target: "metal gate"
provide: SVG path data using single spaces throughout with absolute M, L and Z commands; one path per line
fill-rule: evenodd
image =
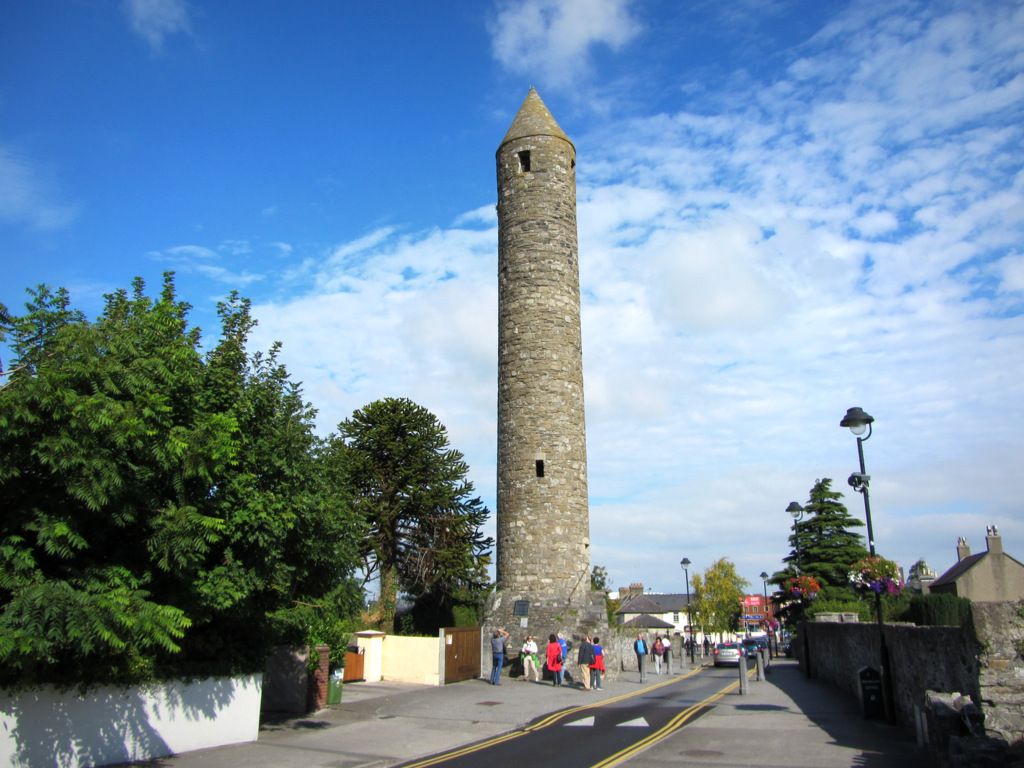
M 445 640 L 445 669 L 444 680 L 445 684 L 471 679 L 475 679 L 480 676 L 481 662 L 481 628 L 453 628 L 444 628 Z

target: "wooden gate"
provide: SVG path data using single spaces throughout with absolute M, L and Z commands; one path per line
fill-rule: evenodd
M 481 629 L 477 628 L 445 628 L 445 684 L 471 679 L 475 679 L 480 676 L 481 664 Z
M 361 649 L 358 651 L 346 651 L 344 658 L 343 682 L 349 682 L 364 680 L 364 656 Z

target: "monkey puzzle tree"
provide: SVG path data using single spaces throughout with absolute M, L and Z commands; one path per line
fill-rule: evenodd
M 406 398 L 384 398 L 365 406 L 339 425 L 339 435 L 331 441 L 336 460 L 344 466 L 355 494 L 354 505 L 369 527 L 362 551 L 365 579 L 380 578 L 381 627 L 392 630 L 397 596 L 401 588 L 421 605 L 432 605 L 434 615 L 449 613 L 456 603 L 479 601 L 488 582 L 486 569 L 493 540 L 479 531 L 490 513 L 478 497 L 472 497 L 474 486 L 467 478 L 468 467 L 460 452 L 449 447 L 446 429 L 432 413 Z

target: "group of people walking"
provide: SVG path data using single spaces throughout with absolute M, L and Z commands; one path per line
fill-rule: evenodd
M 550 674 L 554 687 L 563 685 L 570 669 L 570 644 L 561 633 L 551 633 L 542 656 L 536 637 L 528 635 L 521 648 L 520 657 L 522 664 L 522 680 L 540 682 L 544 669 Z M 580 687 L 585 690 L 602 690 L 602 675 L 605 670 L 604 653 L 598 636 L 585 635 L 578 646 L 575 667 L 579 677 Z M 501 670 L 507 650 L 508 633 L 503 629 L 494 630 L 492 641 L 492 661 L 491 684 L 500 685 Z
M 646 682 L 648 665 L 648 660 L 653 659 L 655 673 L 660 675 L 664 672 L 670 675 L 672 674 L 672 641 L 668 635 L 657 635 L 653 641 L 648 640 L 643 633 L 638 633 L 636 640 L 633 644 L 633 648 L 636 655 L 641 682 Z

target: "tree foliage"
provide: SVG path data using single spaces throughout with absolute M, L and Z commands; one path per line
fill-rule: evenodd
M 14 357 L 0 396 L 0 492 L 7 506 L 0 524 L 0 659 L 7 678 L 24 681 L 66 678 L 70 669 L 103 680 L 138 679 L 170 670 L 260 668 L 265 645 L 304 630 L 288 613 L 330 595 L 335 605 L 352 605 L 357 597 L 351 577 L 359 528 L 342 487 L 331 485 L 312 426 L 313 411 L 276 357 L 279 348 L 249 356 L 244 349 L 253 324 L 248 303 L 234 294 L 220 306 L 222 337 L 206 356 L 200 351 L 200 331 L 187 325 L 188 305 L 176 299 L 172 275 L 166 275 L 159 298 L 147 297 L 143 280 L 107 296 L 101 316 L 91 323 L 71 307 L 66 291 L 33 290 L 24 315 L 5 314 L 5 334 Z
M 700 627 L 702 632 L 723 634 L 737 631 L 743 596 L 750 583 L 739 575 L 734 564 L 726 558 L 721 558 L 706 569 L 703 574 L 694 574 L 691 584 L 693 599 L 692 615 L 694 624 Z
M 814 601 L 781 602 L 778 614 L 787 623 L 795 623 L 807 615 L 823 611 L 865 613 L 865 604 L 852 590 L 849 583 L 849 573 L 853 564 L 868 555 L 863 537 L 854 531 L 865 524 L 851 515 L 841 501 L 842 494 L 831 489 L 831 478 L 817 479 L 810 491 L 808 500 L 804 505 L 805 517 L 794 524 L 789 540 L 792 550 L 784 560 L 788 567 L 770 577 L 773 583 L 781 584 L 798 573 L 815 577 L 822 585 L 821 592 Z
M 489 514 L 467 478 L 468 467 L 461 453 L 449 446 L 446 429 L 432 413 L 406 398 L 385 398 L 365 406 L 339 425 L 339 432 L 330 445 L 335 464 L 348 474 L 354 491 L 354 506 L 369 527 L 361 548 L 365 579 L 380 578 L 381 628 L 392 630 L 399 589 L 416 600 L 420 625 L 450 622 L 454 605 L 479 602 L 489 581 L 486 572 L 492 540 L 480 531 Z

